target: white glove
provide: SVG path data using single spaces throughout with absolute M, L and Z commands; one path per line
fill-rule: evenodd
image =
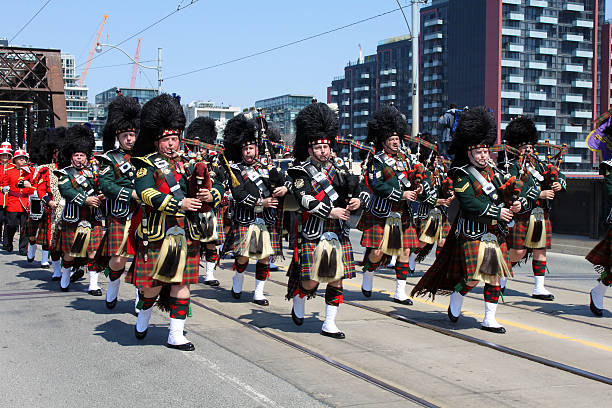
M 10 186 L 4 186 L 2 187 L 2 191 L 4 194 L 8 194 L 9 190 L 10 190 Z

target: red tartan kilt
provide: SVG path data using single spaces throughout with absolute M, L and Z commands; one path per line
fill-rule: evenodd
M 357 227 L 357 228 L 363 232 L 361 240 L 361 245 L 365 248 L 379 249 L 384 233 L 386 218 L 381 218 L 374 216 L 370 211 L 365 211 L 362 216 Z M 403 229 L 402 241 L 404 249 L 414 249 L 419 247 L 419 244 L 417 232 L 415 228 L 412 224 L 410 215 L 402 214 L 402 225 L 407 227 Z
M 594 265 L 599 265 L 607 267 L 612 265 L 612 261 L 611 257 L 612 253 L 612 228 L 608 228 L 608 232 L 604 238 L 586 255 L 585 259 Z
M 74 223 L 69 223 L 65 221 L 62 221 L 62 228 L 57 238 L 58 242 L 58 250 L 65 254 L 69 254 L 73 243 L 78 225 L 78 222 Z M 90 235 L 90 239 L 87 250 L 88 253 L 97 251 L 100 244 L 103 232 L 101 224 L 98 222 L 92 223 L 92 227 Z
M 36 237 L 36 243 L 42 246 L 44 249 L 49 248 L 50 244 L 51 228 L 53 227 L 51 224 L 51 214 L 45 211 L 42 218 L 41 218 L 38 230 Z
M 232 250 L 233 254 L 238 254 L 242 253 L 243 249 L 241 246 L 241 244 L 246 238 L 248 231 L 249 225 L 245 225 L 239 224 L 236 221 L 232 227 L 234 235 L 234 242 Z M 274 225 L 266 225 L 267 230 L 270 234 L 270 239 L 272 248 L 275 255 L 282 255 L 282 246 L 281 237 Z
M 467 281 L 473 280 L 475 274 L 478 261 L 478 253 L 480 244 L 480 240 L 466 240 L 460 239 L 460 247 L 462 250 L 460 255 L 464 269 L 464 271 Z M 497 238 L 500 244 L 500 248 L 510 271 L 512 270 L 508 249 L 503 237 L 498 235 Z
M 106 221 L 107 225 L 106 238 L 105 247 L 101 251 L 101 255 L 112 257 L 116 254 L 120 247 L 122 241 L 126 222 L 128 221 L 124 218 L 117 218 L 112 216 L 108 216 Z M 126 241 L 126 248 L 128 255 L 134 255 L 133 249 Z
M 514 219 L 515 223 L 513 227 L 509 229 L 509 233 L 507 239 L 508 247 L 512 249 L 526 249 L 525 242 L 529 225 L 529 212 L 525 216 L 515 216 Z M 551 247 L 552 229 L 550 219 L 548 214 L 546 211 L 544 214 L 546 233 L 546 249 L 550 249 Z
M 225 207 L 221 206 L 220 206 L 216 209 L 217 229 L 217 234 L 218 236 L 217 241 L 217 245 L 221 245 L 224 242 L 225 238 L 224 224 L 225 214 L 224 216 L 225 211 Z
M 35 237 L 37 236 L 39 227 L 41 224 L 42 219 L 38 220 L 34 220 L 28 217 L 26 221 L 25 230 L 25 236 L 30 237 Z
M 334 232 L 339 238 L 343 252 L 343 261 L 345 266 L 343 279 L 350 279 L 355 277 L 355 264 L 352 247 L 349 238 L 344 236 L 341 232 L 339 221 L 327 219 L 324 223 L 323 228 L 323 232 Z M 315 275 L 311 269 L 314 263 L 314 254 L 318 241 L 307 241 L 302 236 L 301 243 L 296 247 L 298 259 L 299 257 L 300 279 L 301 281 L 314 279 Z M 294 249 L 294 254 L 293 261 L 295 262 L 296 253 Z M 293 264 L 290 268 L 294 266 Z
M 166 283 L 152 279 L 151 277 L 162 245 L 163 240 L 154 242 L 150 242 L 146 250 L 142 242 L 138 238 L 136 256 L 134 260 L 134 267 L 129 270 L 125 277 L 125 281 L 133 284 L 139 288 L 148 288 L 165 285 Z M 199 250 L 200 245 L 198 241 L 194 241 L 187 238 L 188 251 L 186 264 L 181 285 L 194 284 L 198 282 L 200 257 Z M 147 261 L 144 260 L 145 250 L 148 255 Z

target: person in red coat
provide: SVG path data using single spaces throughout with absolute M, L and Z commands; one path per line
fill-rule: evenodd
M 0 185 L 4 187 L 3 183 L 6 171 L 10 168 L 14 166 L 11 162 L 12 156 L 12 145 L 8 142 L 3 142 L 0 146 Z M 7 202 L 7 195 L 0 191 L 0 233 L 2 246 L 3 250 L 7 248 L 7 236 L 5 227 L 7 219 L 7 214 L 6 210 Z
M 7 211 L 7 251 L 12 253 L 13 247 L 13 239 L 18 227 L 20 228 L 19 251 L 19 255 L 26 255 L 28 239 L 25 233 L 25 224 L 27 216 L 29 212 L 29 196 L 35 191 L 32 187 L 32 173 L 31 168 L 27 165 L 29 158 L 28 154 L 24 149 L 19 149 L 15 151 L 13 159 L 14 166 L 5 172 L 3 184 L 3 192 L 8 194 Z

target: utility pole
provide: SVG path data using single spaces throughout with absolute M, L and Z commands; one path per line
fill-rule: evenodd
M 419 95 L 420 90 L 419 83 L 419 34 L 420 28 L 419 21 L 418 0 L 412 0 L 412 5 L 411 9 L 412 15 L 412 127 L 412 136 L 416 136 L 419 132 L 420 109 Z
M 158 94 L 161 94 L 162 92 L 162 48 L 158 48 L 158 64 L 157 68 L 158 76 Z

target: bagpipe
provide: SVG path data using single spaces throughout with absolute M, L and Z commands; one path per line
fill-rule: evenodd
M 612 159 L 612 139 L 610 133 L 610 125 L 612 122 L 612 108 L 597 118 L 593 125 L 593 129 L 587 136 L 585 142 L 587 146 L 590 150 L 598 153 L 600 161 L 606 161 Z
M 487 165 L 494 173 L 499 185 L 497 188 L 498 194 L 498 202 L 503 204 L 506 207 L 511 207 L 514 202 L 518 200 L 524 183 L 522 175 L 525 169 L 526 161 L 528 158 L 528 154 L 521 154 L 519 150 L 504 143 L 492 146 L 489 150 L 492 152 L 503 153 L 504 157 L 503 164 L 504 170 L 500 169 L 493 160 L 489 159 Z M 519 158 L 519 177 L 514 176 L 509 172 L 510 164 L 508 154 L 511 154 Z M 502 175 L 503 179 L 499 176 Z
M 560 167 L 563 161 L 563 157 L 567 151 L 567 144 L 557 145 L 551 144 L 548 139 L 542 143 L 538 143 L 534 148 L 537 146 L 543 146 L 545 150 L 545 160 L 542 164 L 544 165 L 544 171 L 541 173 L 544 178 L 544 189 L 552 189 L 553 183 L 558 182 Z M 536 160 L 539 155 L 535 152 Z

